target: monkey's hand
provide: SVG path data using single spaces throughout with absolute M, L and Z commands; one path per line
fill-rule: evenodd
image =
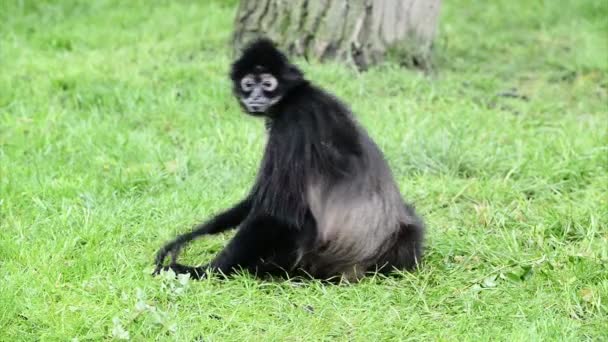
M 180 264 L 176 263 L 173 263 L 167 266 L 157 266 L 153 274 L 154 275 L 158 275 L 163 271 L 167 271 L 172 270 L 176 276 L 180 274 L 189 274 L 192 279 L 203 279 L 206 275 L 206 266 L 198 267 L 194 267 Z
M 156 268 L 153 275 L 157 275 L 160 271 L 164 264 L 166 258 L 170 253 L 171 257 L 171 264 L 177 264 L 177 258 L 181 249 L 181 243 L 171 242 L 162 247 L 156 254 L 155 262 Z

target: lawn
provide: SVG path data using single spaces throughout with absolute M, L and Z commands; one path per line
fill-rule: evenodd
M 608 340 L 608 2 L 601 0 L 524 1 L 445 0 L 436 47 L 435 74 L 426 75 L 387 63 L 362 74 L 342 65 L 299 62 L 308 77 L 347 101 L 386 154 L 405 197 L 414 203 L 428 224 L 426 257 L 419 270 L 390 278 L 370 277 L 355 285 L 327 285 L 314 281 L 260 281 L 244 273 L 229 281 L 213 278 L 198 282 L 150 276 L 154 254 L 163 243 L 243 196 L 252 184 L 264 142 L 263 122 L 244 116 L 231 95 L 227 73 L 231 58 L 228 45 L 237 1 L 1 1 L 0 5 L 0 341 L 75 341 L 116 339 L 200 341 L 387 340 L 570 340 Z M 230 238 L 230 233 L 200 240 L 186 250 L 182 260 L 195 265 L 211 258 Z

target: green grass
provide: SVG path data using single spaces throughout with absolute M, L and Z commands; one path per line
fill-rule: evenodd
M 164 242 L 240 198 L 252 183 L 264 141 L 263 123 L 243 115 L 231 96 L 227 73 L 230 60 L 228 45 L 236 1 L 22 1 L 1 1 L 0 16 L 0 341 L 106 340 L 128 335 L 134 340 L 354 340 L 358 341 L 393 340 L 608 340 L 608 2 L 600 0 L 526 1 L 444 1 L 437 46 L 436 74 L 429 77 L 387 64 L 360 75 L 341 65 L 301 64 L 309 77 L 347 101 L 384 150 L 405 196 L 414 202 L 428 224 L 428 254 L 420 270 L 390 279 L 370 278 L 357 285 L 330 286 L 318 283 L 262 282 L 243 274 L 230 281 L 215 279 L 193 282 L 149 277 L 155 252 Z M 231 234 L 197 241 L 184 255 L 184 262 L 203 263 L 222 247 Z M 524 95 L 527 99 L 498 96 L 507 91 Z

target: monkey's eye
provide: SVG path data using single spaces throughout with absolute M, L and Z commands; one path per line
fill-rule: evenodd
M 253 87 L 255 84 L 253 77 L 249 76 L 245 76 L 241 81 L 241 86 L 242 90 L 247 91 L 251 91 Z
M 262 89 L 265 91 L 271 91 L 275 90 L 278 84 L 278 82 L 275 77 L 269 74 L 263 74 L 261 77 L 261 81 Z

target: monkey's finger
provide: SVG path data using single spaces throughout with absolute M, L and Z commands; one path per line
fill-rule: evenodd
M 169 253 L 171 258 L 171 264 L 176 264 L 177 262 L 178 257 L 181 250 L 181 248 L 177 246 L 176 247 L 172 249 Z
M 178 265 L 178 267 L 175 267 L 176 264 L 172 264 L 167 266 L 163 266 L 161 263 L 161 265 L 157 265 L 155 269 L 152 274 L 154 276 L 161 275 L 159 274 L 163 271 L 166 271 L 173 270 L 176 275 L 177 275 L 179 270 L 182 265 Z
M 152 276 L 156 276 L 159 275 L 163 267 L 158 265 L 157 265 L 152 273 Z
M 171 250 L 173 248 L 169 248 L 173 246 L 166 246 L 162 248 L 157 252 L 155 260 L 155 265 L 160 266 L 164 265 L 164 261 Z
M 158 267 L 157 268 L 162 266 L 166 257 L 166 253 L 158 253 L 155 259 L 155 260 L 154 264 Z

